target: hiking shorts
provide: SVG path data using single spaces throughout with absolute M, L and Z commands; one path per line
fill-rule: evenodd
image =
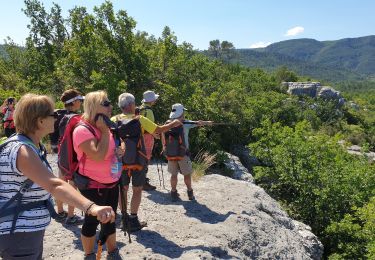
M 119 189 L 117 184 L 114 188 L 92 189 L 88 189 L 80 190 L 81 194 L 88 199 L 92 201 L 97 205 L 102 206 L 111 206 L 115 213 L 118 205 L 118 199 Z M 93 216 L 85 214 L 84 223 L 83 223 L 81 232 L 83 236 L 89 237 L 93 237 L 96 233 L 97 227 L 99 223 L 96 216 Z M 102 225 L 105 230 L 105 234 L 110 235 L 116 232 L 115 222 Z
M 173 175 L 177 175 L 179 171 L 182 175 L 189 175 L 193 173 L 192 164 L 191 160 L 190 159 L 188 156 L 184 156 L 184 157 L 182 160 L 178 161 L 168 161 L 168 172 L 172 174 Z
M 132 171 L 130 178 L 129 175 L 125 172 L 123 170 L 123 184 L 124 186 L 128 186 L 130 183 L 130 179 L 132 182 L 132 186 L 134 187 L 138 187 L 142 186 L 146 183 L 146 179 L 147 167 L 140 171 Z
M 8 259 L 31 260 L 38 260 L 42 259 L 43 251 L 43 240 L 45 229 L 40 231 L 26 232 L 18 232 L 11 234 L 0 235 L 0 259 Z

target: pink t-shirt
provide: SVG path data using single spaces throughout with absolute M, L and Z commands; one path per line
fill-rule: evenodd
M 107 153 L 105 156 L 104 161 L 95 161 L 86 156 L 86 159 L 81 160 L 83 153 L 79 147 L 79 145 L 86 141 L 91 139 L 96 138 L 90 131 L 90 130 L 83 126 L 77 126 L 73 132 L 73 143 L 74 149 L 77 154 L 77 159 L 80 161 L 79 166 L 79 173 L 88 177 L 100 183 L 105 183 L 103 184 L 112 183 L 118 181 L 121 175 L 121 171 L 116 174 L 111 174 L 111 166 L 113 162 L 115 155 L 115 142 L 112 134 L 110 133 L 109 145 Z M 100 141 L 101 136 L 101 132 L 96 128 L 91 125 L 95 132 Z

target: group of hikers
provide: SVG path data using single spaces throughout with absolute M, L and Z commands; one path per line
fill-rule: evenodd
M 122 215 L 122 229 L 129 233 L 141 230 L 147 223 L 139 220 L 138 215 L 143 190 L 150 191 L 156 189 L 147 178 L 148 165 L 151 161 L 155 139 L 161 139 L 164 153 L 168 161 L 171 189 L 170 195 L 172 201 L 178 201 L 177 183 L 179 171 L 183 176 L 189 200 L 195 200 L 192 184 L 192 163 L 189 156 L 189 146 L 188 135 L 190 129 L 199 126 L 212 125 L 213 121 L 189 121 L 184 118 L 186 110 L 182 104 L 174 104 L 165 125 L 156 125 L 152 107 L 160 97 L 151 90 L 144 92 L 141 106 L 137 108 L 134 96 L 129 93 L 123 93 L 118 98 L 118 106 L 122 113 L 112 117 L 113 106 L 105 91 L 96 91 L 88 93 L 84 96 L 77 89 L 69 89 L 63 93 L 60 100 L 64 103 L 65 109 L 55 110 L 53 100 L 48 96 L 32 94 L 23 95 L 16 105 L 14 98 L 8 98 L 1 108 L 3 114 L 7 113 L 7 126 L 12 125 L 14 129 L 13 133 L 6 131 L 7 138 L 0 146 L 0 256 L 4 259 L 42 259 L 44 232 L 52 218 L 67 225 L 82 224 L 81 239 L 84 252 L 84 259 L 96 259 L 95 246 L 97 226 L 101 224 L 99 240 L 107 246 L 107 259 L 121 259 L 116 241 L 116 231 L 115 216 L 119 204 Z M 46 157 L 47 152 L 40 140 L 50 135 L 51 150 L 58 153 L 59 176 L 54 175 Z M 129 214 L 127 210 L 127 193 L 131 181 L 132 187 Z M 84 218 L 74 214 L 74 207 L 84 211 Z M 68 203 L 68 212 L 64 211 L 63 203 Z M 52 202 L 52 196 L 55 200 L 57 213 Z M 83 105 L 83 114 L 78 114 Z M 11 115 L 7 112 L 11 108 Z

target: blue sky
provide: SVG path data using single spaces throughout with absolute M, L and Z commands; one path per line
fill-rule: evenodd
M 137 21 L 137 30 L 144 31 L 157 37 L 161 35 L 164 26 L 169 26 L 178 38 L 179 43 L 185 41 L 191 43 L 195 49 L 207 49 L 210 40 L 218 39 L 232 42 L 236 48 L 246 48 L 264 46 L 271 43 L 290 39 L 303 38 L 311 38 L 319 40 L 333 40 L 371 35 L 375 35 L 375 20 L 374 16 L 375 6 L 375 0 L 225 0 L 112 0 L 115 10 L 123 9 Z M 29 21 L 21 10 L 24 6 L 23 0 L 9 0 L 3 2 L 0 11 L 0 44 L 8 35 L 18 44 L 24 44 L 28 33 L 27 25 Z M 75 0 L 59 0 L 51 1 L 43 0 L 44 5 L 48 11 L 53 1 L 61 6 L 66 17 L 68 10 L 76 6 L 86 6 L 91 13 L 94 5 L 99 5 L 105 1 L 93 0 L 89 1 Z

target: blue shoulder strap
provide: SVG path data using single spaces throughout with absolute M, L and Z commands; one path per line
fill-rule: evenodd
M 25 204 L 21 204 L 22 198 L 25 192 L 29 190 L 33 184 L 33 181 L 29 179 L 26 179 L 15 196 L 14 196 L 1 207 L 1 212 L 0 217 L 2 217 L 13 213 L 14 217 L 12 223 L 11 234 L 14 231 L 17 219 L 20 213 L 27 210 L 45 205 L 49 211 L 52 218 L 55 218 L 57 214 L 50 200 L 48 199 L 44 201 L 33 202 Z M 19 142 L 29 147 L 36 153 L 37 153 L 41 160 L 46 163 L 47 167 L 51 170 L 53 170 L 46 159 L 46 151 L 43 145 L 40 144 L 40 149 L 37 148 L 30 138 L 24 135 L 20 134 L 15 134 L 10 137 L 3 143 L 0 145 L 0 149 L 6 145 L 11 142 Z M 14 202 L 16 203 L 16 207 L 11 207 Z

